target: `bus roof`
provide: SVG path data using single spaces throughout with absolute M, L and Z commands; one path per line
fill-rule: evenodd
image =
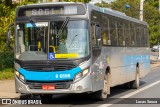
M 42 3 L 30 4 L 19 6 L 20 7 L 28 6 L 26 7 L 35 6 L 39 5 L 37 6 L 42 5 L 42 6 L 45 5 L 51 5 L 56 4 L 54 5 L 58 4 L 56 5 L 61 4 L 61 5 L 66 4 L 83 4 L 85 3 L 77 2 L 51 2 L 47 3 Z
M 29 4 L 17 7 L 20 8 L 31 7 L 38 6 L 51 5 L 55 4 L 53 5 L 58 5 L 73 4 L 83 4 L 87 6 L 88 7 L 90 8 L 87 10 L 91 10 L 89 11 L 94 10 L 99 11 L 99 12 L 111 15 L 117 17 L 131 21 L 142 24 L 147 25 L 149 25 L 145 22 L 132 17 L 126 15 L 125 13 L 110 9 L 111 8 L 104 8 L 96 6 L 93 4 L 88 3 L 76 2 L 52 2 L 48 3 L 43 3 Z
M 96 6 L 92 4 L 88 4 L 88 6 L 94 10 L 99 11 L 99 12 L 107 14 L 113 16 L 121 18 L 127 20 L 142 24 L 147 25 L 148 25 L 147 22 L 143 21 L 140 20 L 126 15 L 125 13 L 121 12 L 108 8 L 104 8 Z

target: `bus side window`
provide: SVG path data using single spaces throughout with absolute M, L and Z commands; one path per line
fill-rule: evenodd
M 93 48 L 96 44 L 95 29 L 95 27 L 92 23 L 91 25 L 91 34 L 92 44 Z
M 93 24 L 91 26 L 92 42 L 92 46 L 95 47 L 100 47 L 101 45 L 101 29 L 99 25 Z

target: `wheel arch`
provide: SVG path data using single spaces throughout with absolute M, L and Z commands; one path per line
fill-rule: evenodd
M 110 73 L 111 75 L 111 71 L 110 66 L 107 66 L 105 72 L 105 74 Z

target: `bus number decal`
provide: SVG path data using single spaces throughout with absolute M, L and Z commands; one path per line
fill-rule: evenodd
M 56 74 L 55 77 L 58 78 L 63 79 L 67 79 L 71 78 L 71 75 L 69 74 Z

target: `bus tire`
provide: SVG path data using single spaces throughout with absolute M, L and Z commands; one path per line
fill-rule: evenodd
M 103 89 L 96 92 L 95 91 L 95 95 L 96 99 L 103 101 L 107 98 L 107 94 L 110 94 L 110 74 L 111 73 L 107 72 L 104 78 L 104 85 Z
M 131 87 L 134 89 L 138 89 L 140 85 L 140 72 L 139 67 L 136 67 L 136 69 L 135 80 L 131 82 Z
M 131 89 L 132 87 L 131 86 L 132 82 L 128 82 L 124 84 L 124 88 L 127 89 Z
M 41 95 L 40 96 L 40 97 L 42 101 L 42 103 L 44 103 L 51 100 L 53 95 L 51 94 L 43 94 Z

